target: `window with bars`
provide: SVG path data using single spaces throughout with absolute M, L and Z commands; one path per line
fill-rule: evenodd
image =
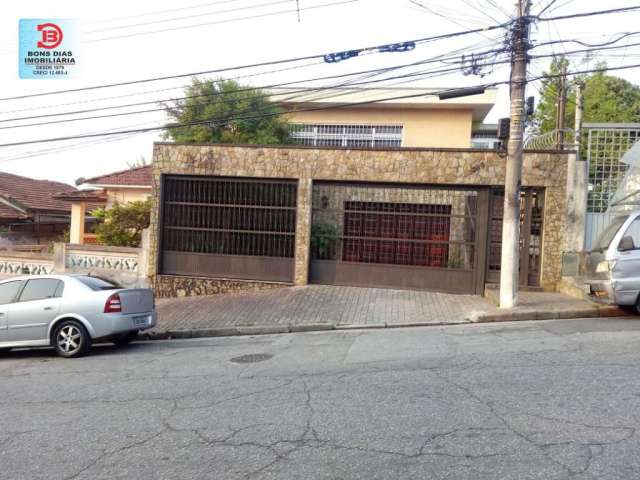
M 289 181 L 238 179 L 215 177 L 178 177 L 170 176 L 164 179 L 163 193 L 162 240 L 163 250 L 176 252 L 292 258 L 294 254 L 296 215 L 296 183 Z
M 399 265 L 411 265 L 441 267 L 446 267 L 448 260 L 451 205 L 401 204 L 351 201 L 344 204 L 344 238 L 343 261 L 351 262 L 380 263 Z
M 497 137 L 497 132 L 486 131 L 488 132 L 472 132 L 471 143 L 471 148 L 486 149 L 499 149 L 501 142 Z
M 342 124 L 292 124 L 290 128 L 290 136 L 295 143 L 311 146 L 344 147 L 359 148 L 394 147 L 402 147 L 403 125 L 364 125 Z

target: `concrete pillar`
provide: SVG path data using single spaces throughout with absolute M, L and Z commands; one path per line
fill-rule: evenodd
M 301 178 L 298 183 L 297 200 L 296 234 L 295 241 L 295 260 L 294 281 L 295 285 L 302 286 L 308 284 L 309 271 L 310 251 L 311 215 L 312 191 L 312 180 L 309 178 Z
M 66 269 L 66 246 L 64 243 L 60 243 L 56 242 L 54 245 L 54 263 L 53 272 L 57 274 L 65 273 Z
M 72 203 L 71 210 L 70 242 L 72 244 L 84 244 L 85 225 L 86 207 L 86 202 L 80 202 L 78 203 Z
M 147 228 L 142 231 L 141 240 L 140 250 L 138 256 L 138 275 L 141 281 L 148 282 L 149 270 L 149 259 L 151 247 L 150 244 L 151 241 L 150 228 Z
M 574 222 L 575 234 L 573 246 L 574 250 L 578 252 L 585 250 L 585 243 L 588 187 L 588 166 L 586 161 L 579 161 L 576 164 L 575 190 L 574 195 Z
M 567 171 L 567 179 L 566 232 L 565 251 L 570 252 L 578 252 L 584 250 L 585 221 L 586 213 L 587 183 L 587 173 L 586 162 L 577 160 L 577 153 L 571 153 L 568 158 Z

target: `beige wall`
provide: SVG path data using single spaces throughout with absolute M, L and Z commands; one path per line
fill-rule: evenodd
M 135 188 L 104 188 L 107 195 L 107 203 L 106 207 L 108 208 L 112 207 L 114 203 L 124 203 L 136 201 L 145 201 L 152 193 L 151 187 L 143 189 Z
M 354 124 L 403 124 L 403 147 L 468 148 L 470 145 L 473 119 L 471 110 L 443 109 L 434 109 L 358 108 L 341 108 L 314 111 L 301 112 L 287 116 L 288 121 L 295 123 L 331 123 Z

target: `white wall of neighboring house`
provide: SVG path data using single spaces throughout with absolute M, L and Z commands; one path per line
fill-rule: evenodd
M 108 187 L 98 186 L 99 188 L 103 188 L 107 196 L 107 202 L 106 207 L 111 208 L 116 203 L 122 203 L 120 204 L 136 201 L 143 201 L 150 197 L 152 192 L 150 187 L 124 187 L 120 186 L 116 187 Z

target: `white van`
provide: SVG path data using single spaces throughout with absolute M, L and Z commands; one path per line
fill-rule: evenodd
M 586 263 L 586 282 L 591 297 L 601 302 L 625 306 L 633 306 L 640 314 L 640 209 L 629 214 L 623 214 L 616 216 L 598 238 L 587 256 Z

